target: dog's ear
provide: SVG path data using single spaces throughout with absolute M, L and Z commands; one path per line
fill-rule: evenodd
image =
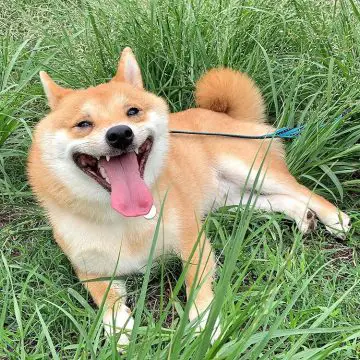
M 49 107 L 53 110 L 55 109 L 61 99 L 66 95 L 73 91 L 74 90 L 64 88 L 56 84 L 46 72 L 42 71 L 39 74 L 44 90 L 48 100 Z
M 116 74 L 113 79 L 115 81 L 119 81 L 128 83 L 132 85 L 141 89 L 143 88 L 143 83 L 140 69 L 135 57 L 132 51 L 128 46 L 122 51 Z

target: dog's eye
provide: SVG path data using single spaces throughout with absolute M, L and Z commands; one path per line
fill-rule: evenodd
M 75 126 L 79 128 L 86 128 L 94 126 L 92 125 L 94 124 L 90 121 L 87 120 L 83 121 L 82 121 L 76 124 Z
M 127 116 L 132 116 L 137 115 L 140 111 L 139 109 L 135 107 L 131 107 L 127 112 Z

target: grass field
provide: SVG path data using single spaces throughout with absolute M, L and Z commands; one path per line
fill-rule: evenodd
M 358 256 L 360 247 L 360 105 L 360 8 L 355 1 L 280 0 L 276 1 L 198 0 L 187 1 L 174 0 L 123 1 L 107 0 L 0 0 L 0 286 L 0 359 L 326 359 L 360 359 L 360 269 Z M 208 218 L 205 227 L 219 256 L 219 267 L 215 290 L 216 296 L 209 323 L 220 313 L 222 326 L 221 338 L 210 347 L 211 323 L 200 337 L 187 322 L 182 270 L 179 261 L 164 258 L 143 276 L 133 276 L 128 279 L 129 303 L 137 320 L 130 347 L 124 355 L 117 354 L 114 340 L 104 340 L 99 314 L 74 274 L 68 261 L 54 243 L 49 225 L 42 211 L 34 200 L 26 180 L 25 165 L 33 125 L 48 111 L 38 75 L 39 70 L 46 70 L 63 86 L 84 87 L 105 81 L 114 74 L 119 53 L 124 46 L 132 46 L 141 67 L 147 88 L 167 99 L 173 112 L 193 106 L 193 84 L 207 68 L 224 65 L 248 72 L 258 83 L 265 97 L 270 121 L 280 127 L 305 124 L 303 135 L 287 143 L 287 161 L 292 172 L 298 180 L 336 204 L 351 217 L 353 226 L 346 240 L 341 242 L 329 235 L 321 225 L 314 233 L 301 237 L 293 223 L 282 215 L 257 212 L 248 207 L 234 212 L 224 208 Z

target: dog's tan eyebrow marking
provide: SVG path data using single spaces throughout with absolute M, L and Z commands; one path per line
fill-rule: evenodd
M 127 102 L 127 97 L 123 95 L 115 94 L 117 95 L 113 95 L 109 100 L 109 105 L 110 111 L 115 111 L 124 106 Z
M 109 116 L 109 111 L 106 106 L 100 102 L 99 101 L 89 100 L 82 105 L 81 112 L 83 116 L 84 117 L 93 118 L 97 118 L 98 116 L 102 116 L 106 118 Z
M 125 104 L 127 101 L 127 99 L 125 95 L 117 95 L 119 94 L 112 96 L 112 102 L 119 104 Z
M 88 101 L 84 103 L 81 109 L 82 113 L 86 116 L 90 116 L 89 117 L 99 108 L 99 104 L 94 103 L 96 102 L 90 101 Z

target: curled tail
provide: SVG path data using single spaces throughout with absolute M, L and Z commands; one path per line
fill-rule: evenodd
M 218 112 L 222 112 L 236 119 L 249 122 L 263 122 L 265 118 L 265 108 L 263 99 L 260 91 L 253 80 L 246 74 L 228 68 L 210 69 L 197 83 L 195 94 L 196 102 L 199 107 Z

